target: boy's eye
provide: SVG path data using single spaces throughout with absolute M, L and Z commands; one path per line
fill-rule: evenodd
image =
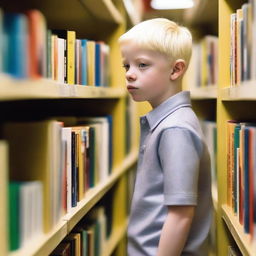
M 139 68 L 143 68 L 147 67 L 147 64 L 143 63 L 140 63 L 139 66 Z
M 129 64 L 123 64 L 123 67 L 127 72 L 130 66 Z

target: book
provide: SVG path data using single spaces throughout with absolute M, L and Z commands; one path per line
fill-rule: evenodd
M 96 45 L 95 41 L 88 40 L 86 46 L 87 44 L 87 69 L 88 85 L 93 86 L 95 85 L 95 45 Z
M 47 46 L 46 42 L 47 38 L 47 27 L 45 18 L 43 14 L 38 10 L 33 9 L 26 12 L 28 23 L 28 28 L 29 42 L 28 46 L 29 56 L 29 77 L 34 78 L 47 77 Z
M 81 43 L 82 43 L 80 39 L 76 39 L 75 46 L 75 84 L 81 85 L 82 83 L 82 47 Z
M 80 233 L 70 233 L 64 240 L 64 242 L 70 242 L 71 248 L 71 255 L 81 256 L 81 238 Z
M 27 37 L 28 29 L 28 22 L 27 17 L 23 14 L 9 13 L 5 13 L 3 21 L 3 32 L 5 36 L 4 44 L 3 59 L 3 71 L 8 74 L 16 78 L 23 79 L 28 77 L 28 64 L 27 60 L 29 59 L 28 50 L 28 41 Z
M 20 188 L 21 184 L 18 182 L 12 182 L 9 184 L 8 191 L 9 196 L 8 205 L 8 213 L 9 219 L 8 217 L 9 226 L 8 224 L 9 230 L 9 250 L 12 251 L 17 250 L 20 246 L 21 245 L 20 238 L 20 219 L 19 217 L 20 213 L 19 208 L 20 210 L 19 201 Z
M 47 58 L 46 61 L 46 74 L 47 78 L 53 79 L 52 78 L 52 65 L 53 61 L 52 56 L 52 34 L 51 30 L 48 29 L 47 31 L 47 35 L 46 50 L 47 53 L 46 58 Z
M 75 84 L 75 47 L 76 37 L 76 33 L 75 31 L 65 30 L 52 30 L 52 33 L 56 35 L 60 38 L 62 38 L 66 40 L 66 50 L 65 54 L 66 60 L 66 76 L 65 83 L 71 84 Z
M 20 238 L 21 248 L 27 244 L 41 235 L 43 231 L 42 224 L 43 221 L 42 216 L 43 209 L 42 196 L 42 186 L 41 182 L 36 181 L 32 181 L 28 182 L 20 182 L 19 199 L 19 208 L 20 230 Z
M 62 139 L 66 145 L 65 156 L 66 161 L 65 162 L 66 168 L 65 166 L 66 174 L 66 184 L 65 182 L 66 188 L 66 204 L 67 212 L 69 212 L 71 211 L 72 203 L 72 173 L 71 164 L 72 166 L 71 157 L 71 150 L 72 152 L 71 143 L 71 134 L 72 130 L 71 127 L 63 127 L 62 130 Z
M 8 247 L 13 249 L 17 247 L 15 238 L 13 242 L 12 239 L 8 239 L 10 234 L 9 224 L 10 225 L 12 225 L 12 223 L 8 223 L 10 218 L 9 209 L 7 206 L 10 202 L 8 194 L 9 187 L 8 186 L 8 175 L 9 171 L 8 164 L 8 145 L 6 141 L 2 140 L 0 140 L 0 192 L 0 202 L 2 203 L 2 207 L 0 209 L 0 228 L 2 236 L 2 238 L 1 236 L 2 241 L 0 244 L 0 251 L 5 255 L 7 255 L 8 246 L 8 242 L 12 241 L 11 246 Z
M 88 81 L 87 83 L 87 71 L 88 67 L 87 66 L 87 40 L 85 39 L 81 39 L 81 85 L 87 85 Z
M 24 122 L 11 122 L 3 124 L 3 137 L 8 140 L 10 151 L 9 159 L 10 171 L 10 179 L 20 181 L 41 181 L 43 188 L 43 222 L 44 232 L 49 232 L 55 224 L 60 213 L 59 205 L 62 202 L 58 202 L 59 198 L 61 180 L 57 180 L 61 173 L 60 167 L 60 150 L 59 145 L 61 145 L 61 140 L 60 131 L 61 127 L 60 123 L 54 120 L 42 120 L 44 121 Z
M 65 39 L 61 38 L 57 38 L 57 45 L 58 53 L 57 51 L 58 61 L 57 76 L 57 80 L 58 82 L 63 84 L 65 79 L 65 46 L 66 42 Z

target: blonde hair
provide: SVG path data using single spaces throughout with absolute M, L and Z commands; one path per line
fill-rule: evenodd
M 127 43 L 134 42 L 140 47 L 151 50 L 155 50 L 166 55 L 170 60 L 170 61 L 174 61 L 178 59 L 183 59 L 188 66 L 191 55 L 192 47 L 192 36 L 190 32 L 186 27 L 180 26 L 176 23 L 167 19 L 163 18 L 156 18 L 154 19 L 146 20 L 136 25 L 121 36 L 119 40 L 120 45 Z

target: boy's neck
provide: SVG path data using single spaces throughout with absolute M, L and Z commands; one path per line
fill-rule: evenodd
M 170 85 L 170 88 L 169 93 L 165 95 L 166 96 L 162 98 L 161 102 L 156 105 L 154 103 L 150 102 L 149 102 L 151 106 L 154 109 L 155 108 L 168 99 L 178 93 L 182 91 L 182 85 L 181 80 L 175 80 L 177 81 L 173 81 Z

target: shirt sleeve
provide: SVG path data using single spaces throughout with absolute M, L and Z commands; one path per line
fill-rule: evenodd
M 159 141 L 159 157 L 164 177 L 163 176 L 164 184 L 164 201 L 166 205 L 197 205 L 197 195 L 198 179 L 200 163 L 200 157 L 201 159 L 203 145 L 199 137 L 187 129 L 183 128 L 169 128 L 164 130 Z

